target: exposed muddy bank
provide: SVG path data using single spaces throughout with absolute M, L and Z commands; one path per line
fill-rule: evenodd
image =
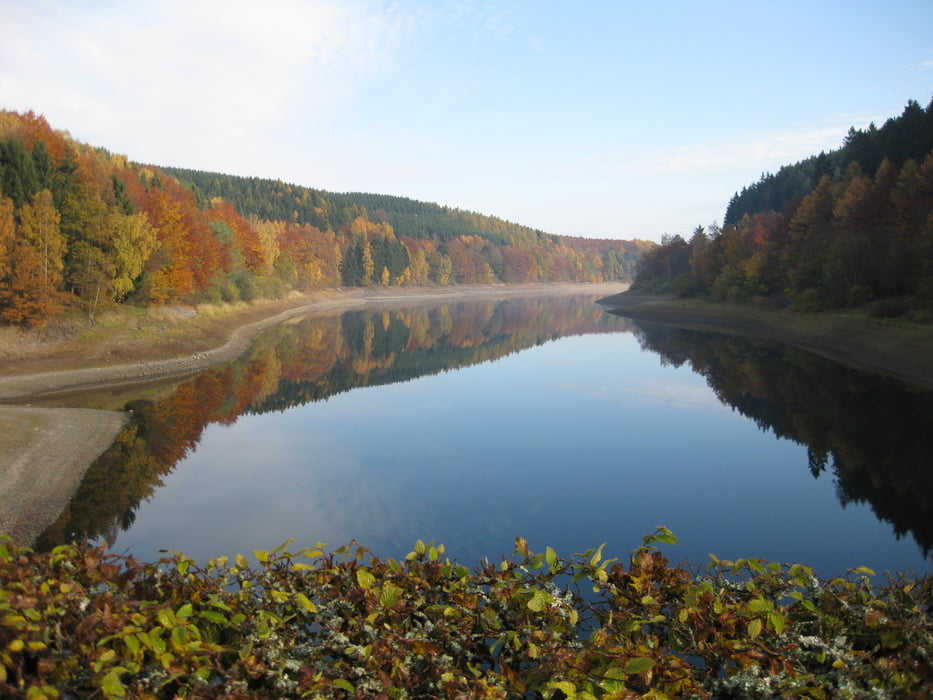
M 833 313 L 806 314 L 758 309 L 739 305 L 633 292 L 625 292 L 599 300 L 600 304 L 625 317 L 693 329 L 772 339 L 804 349 L 857 369 L 892 377 L 933 390 L 933 327 Z

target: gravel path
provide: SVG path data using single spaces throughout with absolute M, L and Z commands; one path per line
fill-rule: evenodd
M 11 536 L 16 544 L 29 545 L 50 525 L 55 521 L 77 489 L 89 465 L 111 445 L 127 421 L 127 416 L 119 412 L 85 409 L 13 408 L 0 406 L 0 431 L 14 436 L 9 440 L 5 440 L 0 452 L 0 532 Z

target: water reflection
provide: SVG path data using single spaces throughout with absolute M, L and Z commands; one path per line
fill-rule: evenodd
M 357 388 L 393 384 L 493 360 L 563 336 L 621 331 L 627 322 L 606 314 L 591 296 L 546 296 L 433 304 L 411 308 L 367 310 L 308 316 L 273 328 L 256 339 L 248 353 L 232 363 L 204 372 L 161 396 L 130 400 L 132 419 L 111 447 L 91 466 L 70 505 L 34 544 L 39 549 L 48 549 L 62 542 L 101 537 L 111 543 L 134 522 L 140 504 L 153 497 L 177 463 L 195 451 L 206 428 L 212 424 L 231 425 L 243 414 L 263 414 L 326 399 Z M 272 441 L 263 440 L 263 463 L 272 464 Z
M 933 547 L 933 470 L 929 469 L 933 446 L 933 393 L 892 379 L 863 373 L 789 346 L 734 336 L 690 330 L 638 321 L 634 323 L 641 346 L 659 354 L 665 362 L 677 367 L 686 364 L 703 377 L 720 401 L 754 421 L 763 430 L 772 431 L 777 437 L 792 440 L 807 447 L 807 464 L 800 464 L 816 478 L 833 477 L 839 504 L 868 503 L 878 518 L 890 523 L 898 538 L 910 534 L 927 557 Z
M 73 538 L 102 536 L 116 548 L 150 560 L 160 548 L 178 549 L 200 560 L 275 546 L 290 537 L 337 546 L 356 538 L 382 556 L 405 556 L 415 539 L 436 540 L 466 564 L 508 553 L 515 535 L 527 536 L 536 551 L 548 545 L 567 555 L 608 541 L 607 556 L 623 556 L 659 523 L 671 527 L 683 540 L 674 555 L 702 564 L 708 551 L 729 559 L 751 556 L 808 563 L 830 576 L 862 563 L 878 570 L 925 568 L 931 540 L 931 486 L 925 459 L 931 452 L 931 393 L 855 372 L 800 351 L 744 339 L 638 324 L 607 313 L 589 297 L 550 297 L 473 301 L 313 315 L 269 330 L 239 360 L 171 387 L 150 387 L 129 399 L 134 418 L 112 447 L 92 466 L 71 505 L 39 541 L 43 549 Z

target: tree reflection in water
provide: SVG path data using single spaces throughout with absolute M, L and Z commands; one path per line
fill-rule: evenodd
M 118 532 L 131 526 L 140 503 L 152 497 L 176 464 L 195 449 L 205 428 L 211 423 L 232 424 L 243 414 L 280 411 L 362 387 L 391 384 L 489 361 L 564 336 L 624 330 L 626 322 L 607 313 L 595 303 L 596 296 L 547 296 L 518 297 L 312 315 L 277 326 L 256 339 L 248 352 L 232 363 L 209 370 L 154 397 L 128 400 L 131 420 L 111 447 L 90 467 L 69 506 L 35 543 L 36 549 L 47 550 L 66 541 L 101 538 L 113 543 Z
M 933 546 L 933 472 L 930 468 L 930 457 L 933 453 L 933 393 L 886 377 L 867 374 L 786 345 L 735 336 L 691 330 L 638 321 L 634 323 L 641 347 L 660 354 L 664 361 L 679 367 L 685 363 L 705 378 L 717 397 L 765 430 L 808 447 L 808 468 L 816 479 L 832 473 L 838 498 L 843 507 L 851 503 L 868 503 L 877 517 L 892 524 L 898 539 L 910 533 L 927 557 Z

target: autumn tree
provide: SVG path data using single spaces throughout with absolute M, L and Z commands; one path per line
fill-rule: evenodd
M 61 273 L 60 254 L 57 264 L 46 257 L 42 239 L 55 239 L 57 223 L 51 215 L 47 221 L 42 209 L 47 197 L 38 195 L 34 199 L 38 200 L 36 206 L 27 203 L 23 208 L 26 218 L 26 225 L 17 226 L 13 213 L 13 201 L 9 198 L 0 199 L 0 319 L 10 323 L 28 325 L 39 324 L 62 308 L 61 296 L 57 286 Z
M 118 302 L 135 290 L 149 258 L 156 247 L 156 233 L 145 214 L 139 213 L 126 216 L 121 216 L 115 212 L 111 212 L 109 219 L 113 225 L 112 236 L 112 276 L 109 289 L 111 301 Z
M 61 286 L 63 278 L 65 243 L 60 227 L 61 216 L 54 206 L 51 190 L 43 189 L 32 197 L 31 201 L 23 206 L 20 211 L 20 229 L 24 240 L 37 249 L 41 262 L 41 274 L 44 287 L 57 290 Z
M 0 190 L 0 288 L 8 284 L 12 268 L 13 249 L 16 241 L 16 231 L 14 213 L 14 203 L 11 198 L 3 196 Z
M 215 197 L 212 201 L 208 214 L 210 221 L 222 221 L 228 226 L 234 235 L 233 243 L 240 255 L 244 266 L 253 273 L 258 274 L 264 273 L 266 269 L 267 259 L 266 251 L 259 235 L 255 228 L 228 202 Z
M 144 208 L 156 233 L 156 247 L 146 264 L 143 294 L 145 299 L 153 303 L 163 303 L 168 300 L 179 299 L 208 288 L 218 272 L 224 270 L 225 256 L 222 244 L 211 232 L 210 225 L 198 209 L 192 193 L 176 184 L 159 187 L 154 185 L 145 199 Z

